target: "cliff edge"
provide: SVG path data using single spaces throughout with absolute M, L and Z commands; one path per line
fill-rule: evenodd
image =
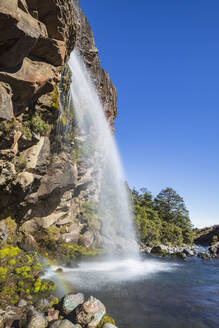
M 71 242 L 86 248 L 95 247 L 100 237 L 99 228 L 92 223 L 83 219 L 83 204 L 87 202 L 88 194 L 92 192 L 90 164 L 81 161 L 77 156 L 74 133 L 67 136 L 69 143 L 62 144 L 60 134 L 64 129 L 64 121 L 60 107 L 60 96 L 63 98 L 69 87 L 71 77 L 67 65 L 68 58 L 73 49 L 77 48 L 88 68 L 94 81 L 108 121 L 111 127 L 117 114 L 116 102 L 117 98 L 116 90 L 107 73 L 101 68 L 98 56 L 98 51 L 95 45 L 92 31 L 86 18 L 80 8 L 77 0 L 49 0 L 45 1 L 37 0 L 0 0 L 0 180 L 0 244 L 4 245 L 11 230 L 7 222 L 9 217 L 16 225 L 14 244 L 17 240 L 23 249 L 31 249 L 39 247 L 54 250 L 58 243 Z

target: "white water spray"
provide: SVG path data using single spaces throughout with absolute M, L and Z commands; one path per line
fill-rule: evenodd
M 125 250 L 136 249 L 135 234 L 133 224 L 133 220 L 129 205 L 128 197 L 122 168 L 116 145 L 109 125 L 105 117 L 103 107 L 98 96 L 93 82 L 84 63 L 77 52 L 73 51 L 70 58 L 69 63 L 72 72 L 71 95 L 73 106 L 78 122 L 80 139 L 84 141 L 84 145 L 88 148 L 91 154 L 93 169 L 93 182 L 98 193 L 98 198 L 96 201 L 98 209 L 98 214 L 102 224 L 101 233 L 103 237 L 103 243 L 106 248 L 119 248 Z

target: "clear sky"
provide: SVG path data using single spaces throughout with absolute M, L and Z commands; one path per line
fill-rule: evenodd
M 219 0 L 214 0 L 78 0 L 94 32 L 95 41 L 98 48 L 102 66 L 108 71 L 118 91 L 118 117 L 115 122 L 116 135 L 128 183 L 137 188 L 146 187 L 155 195 L 163 188 L 169 186 L 174 188 L 184 199 L 194 225 L 200 227 L 219 223 L 219 17 Z

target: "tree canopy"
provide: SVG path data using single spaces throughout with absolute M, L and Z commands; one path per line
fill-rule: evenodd
M 193 241 L 192 225 L 189 217 L 189 213 L 185 205 L 183 198 L 172 188 L 169 187 L 164 189 L 154 198 L 150 192 L 145 188 L 139 190 L 138 192 L 136 189 L 130 190 L 131 200 L 137 229 L 139 237 L 144 243 L 149 244 L 162 243 L 167 245 L 180 246 L 183 244 L 191 244 Z

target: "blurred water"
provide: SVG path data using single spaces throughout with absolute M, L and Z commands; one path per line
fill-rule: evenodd
M 118 327 L 123 328 L 213 328 L 219 327 L 219 261 L 215 260 L 208 261 L 204 261 L 198 258 L 192 258 L 185 261 L 179 260 L 153 258 L 144 258 L 140 261 L 130 259 L 126 260 L 119 259 L 105 262 L 100 259 L 100 261 L 95 260 L 84 262 L 79 262 L 79 267 L 74 269 L 64 268 L 64 272 L 57 277 L 52 268 L 45 276 L 57 282 L 59 287 L 58 292 L 59 296 L 64 294 L 62 287 L 63 282 L 67 283 L 69 291 L 79 291 L 83 292 L 87 295 L 93 295 L 101 300 L 106 306 L 108 313 L 115 318 Z
M 133 226 L 133 220 L 128 198 L 123 171 L 116 144 L 109 125 L 105 116 L 103 108 L 92 80 L 86 66 L 76 51 L 73 51 L 70 58 L 69 63 L 72 72 L 71 95 L 71 100 L 73 104 L 73 109 L 76 115 L 79 128 L 79 134 L 78 138 L 84 148 L 86 148 L 86 164 L 90 163 L 92 170 L 92 182 L 95 186 L 96 192 L 94 195 L 90 195 L 90 200 L 97 205 L 99 217 L 102 223 L 101 228 L 101 234 L 106 250 L 110 248 L 119 248 L 125 250 L 137 250 L 137 245 L 135 242 L 135 234 Z M 97 193 L 99 198 L 94 199 Z

